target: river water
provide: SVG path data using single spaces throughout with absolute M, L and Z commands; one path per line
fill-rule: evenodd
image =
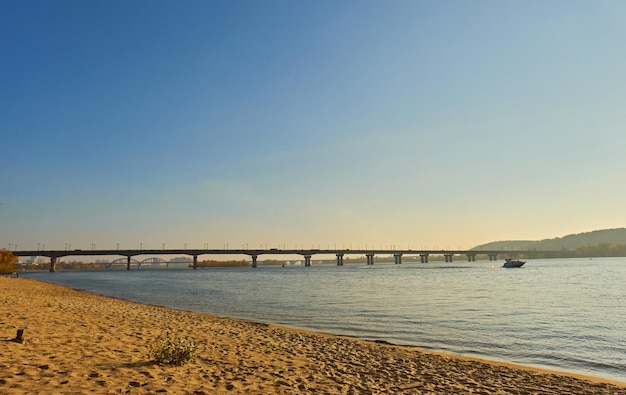
M 295 327 L 460 354 L 597 376 L 626 382 L 626 258 L 529 260 L 522 269 L 503 269 L 500 262 L 406 263 L 399 265 L 377 261 L 375 265 L 356 264 L 341 267 L 332 265 L 245 268 L 177 269 L 105 270 L 92 270 L 48 272 L 24 272 L 24 276 L 138 302 Z

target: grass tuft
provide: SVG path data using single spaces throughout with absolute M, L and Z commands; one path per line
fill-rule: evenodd
M 171 365 L 180 366 L 195 361 L 197 354 L 197 346 L 194 338 L 189 336 L 170 337 L 169 332 L 163 337 L 158 337 L 153 344 L 148 346 L 148 358 L 150 358 L 160 365 Z

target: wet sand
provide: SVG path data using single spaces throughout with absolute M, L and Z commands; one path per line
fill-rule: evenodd
M 297 394 L 301 393 L 328 394 L 626 394 L 626 384 L 593 378 L 424 351 L 413 348 L 365 341 L 349 338 L 129 302 L 62 287 L 31 279 L 0 277 L 0 394 Z M 162 366 L 150 361 L 147 355 L 148 345 L 168 332 L 175 336 L 192 336 L 198 344 L 198 359 L 182 367 Z M 12 342 L 18 329 L 24 329 L 25 343 Z

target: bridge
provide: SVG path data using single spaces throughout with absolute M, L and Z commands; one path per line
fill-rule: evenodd
M 337 266 L 343 266 L 343 259 L 345 255 L 354 255 L 365 256 L 367 265 L 373 265 L 375 255 L 394 255 L 394 264 L 401 264 L 403 256 L 419 256 L 422 263 L 428 263 L 430 255 L 439 255 L 444 257 L 446 262 L 452 262 L 455 255 L 465 255 L 469 262 L 475 261 L 477 255 L 487 255 L 490 261 L 497 260 L 497 255 L 505 255 L 513 257 L 521 254 L 546 253 L 552 253 L 555 251 L 494 250 L 408 250 L 386 249 L 283 249 L 272 248 L 268 249 L 142 249 L 136 250 L 126 249 L 104 250 L 83 250 L 79 249 L 71 250 L 34 250 L 12 251 L 13 255 L 20 257 L 29 256 L 41 256 L 50 258 L 50 271 L 54 273 L 59 258 L 69 256 L 120 256 L 126 259 L 127 270 L 130 270 L 131 263 L 136 263 L 140 269 L 141 263 L 151 262 L 152 257 L 139 262 L 134 257 L 145 255 L 184 255 L 192 257 L 193 269 L 197 269 L 198 255 L 248 255 L 251 259 L 253 268 L 257 268 L 257 258 L 262 255 L 299 255 L 304 258 L 305 266 L 311 266 L 311 258 L 315 255 L 336 255 Z

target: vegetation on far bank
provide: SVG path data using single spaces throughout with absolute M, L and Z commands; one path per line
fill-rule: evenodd
M 12 273 L 16 271 L 16 263 L 18 262 L 18 258 L 9 251 L 5 249 L 0 249 L 0 273 Z
M 514 257 L 521 258 L 528 258 L 532 259 L 545 258 L 583 258 L 606 257 L 626 257 L 626 244 L 621 243 L 617 244 L 609 243 L 602 243 L 598 245 L 586 245 L 573 250 L 569 250 L 564 248 L 558 251 L 553 251 L 541 253 L 531 250 L 522 254 L 518 254 Z
M 243 267 L 250 266 L 250 262 L 244 259 L 242 260 L 230 260 L 226 261 L 210 260 L 205 260 L 197 262 L 197 267 Z
M 626 242 L 626 228 L 609 229 L 598 230 L 576 234 L 570 234 L 565 236 L 535 241 L 527 240 L 496 241 L 476 246 L 471 249 L 475 251 L 486 250 L 529 250 L 552 251 L 559 251 L 566 250 L 572 252 L 582 247 L 592 246 L 594 247 L 606 244 L 612 244 L 616 246 Z

